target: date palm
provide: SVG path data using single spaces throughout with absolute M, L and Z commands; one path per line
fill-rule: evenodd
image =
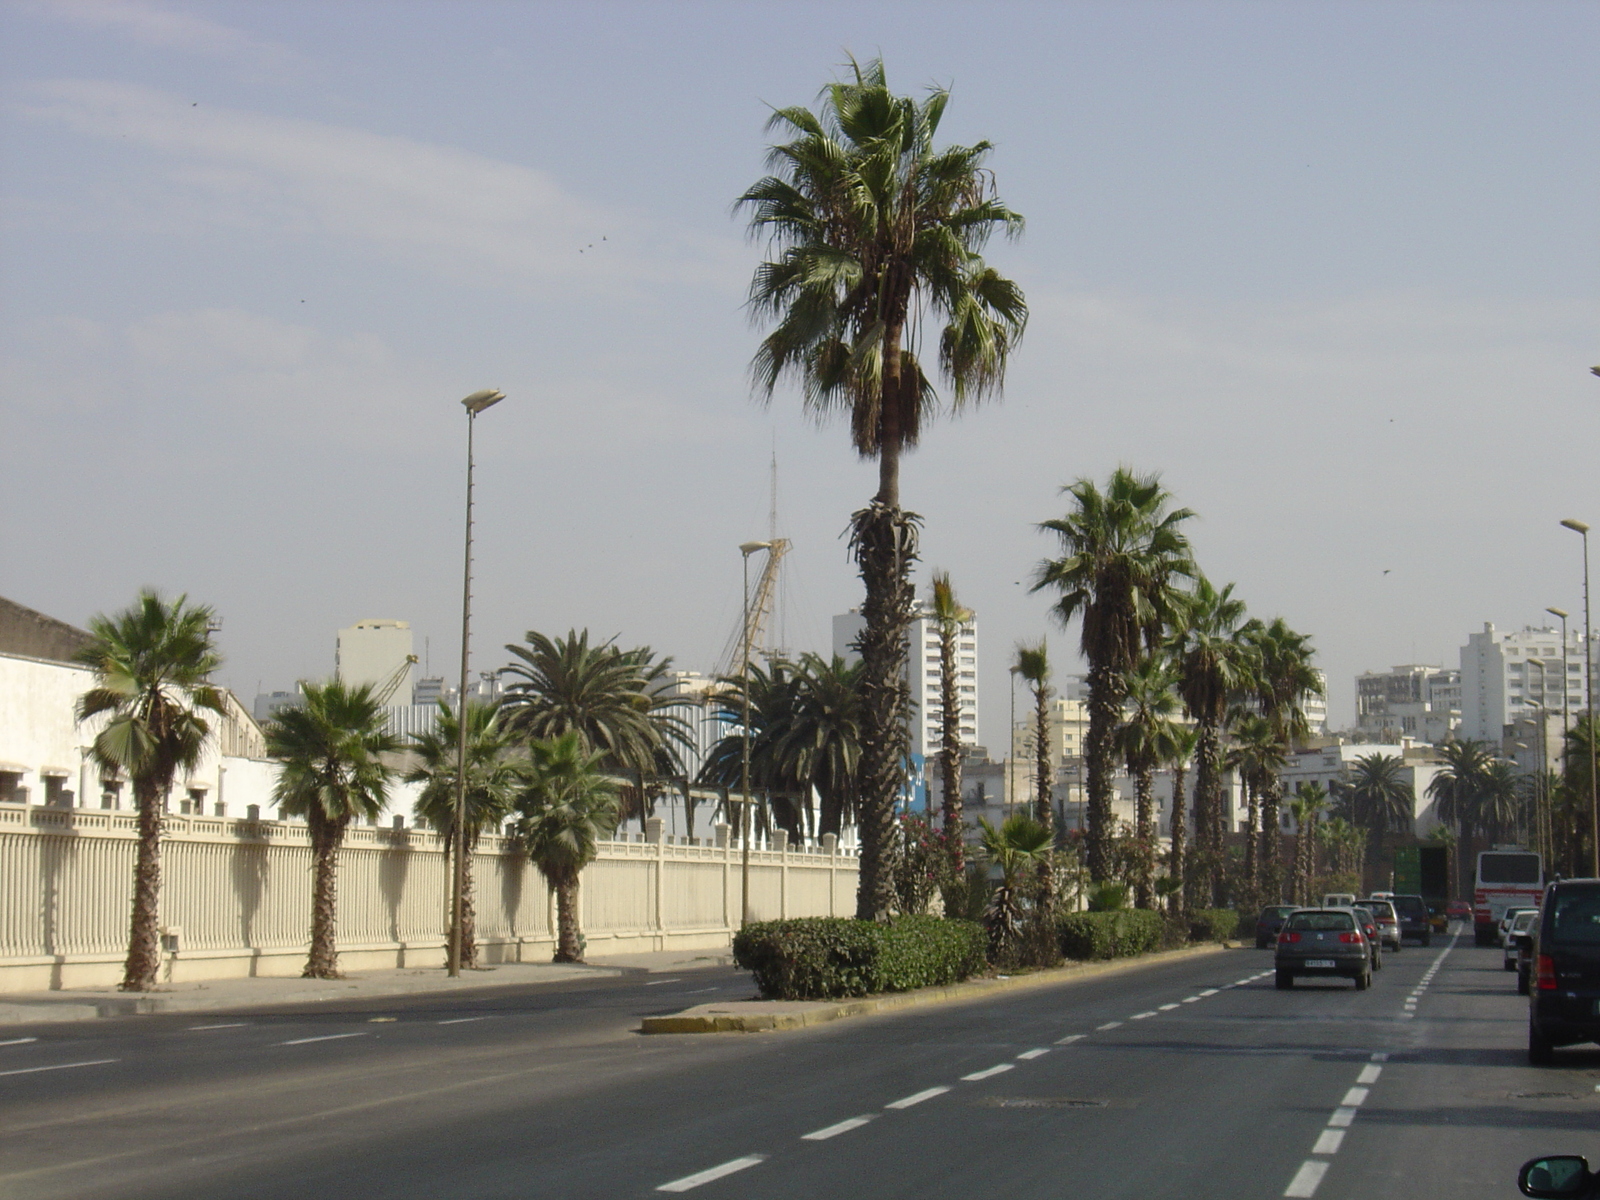
M 753 664 L 749 671 L 749 699 L 750 783 L 752 794 L 766 797 L 769 813 L 782 806 L 778 822 L 797 838 L 800 830 L 786 801 L 798 797 L 810 785 L 803 779 L 796 734 L 797 715 L 801 702 L 801 677 L 793 664 L 775 657 L 764 668 Z M 737 676 L 720 678 L 716 702 L 716 719 L 731 730 L 708 751 L 699 776 L 700 783 L 735 793 L 743 785 L 744 721 L 744 679 Z
M 1135 836 L 1138 848 L 1138 868 L 1135 880 L 1135 906 L 1145 908 L 1152 906 L 1156 841 L 1153 790 L 1154 773 L 1161 764 L 1172 761 L 1178 751 L 1178 727 L 1174 721 L 1180 704 L 1174 692 L 1175 676 L 1168 662 L 1152 655 L 1124 675 L 1121 688 L 1125 697 L 1123 721 L 1116 730 L 1116 744 L 1134 784 L 1136 805 Z
M 1238 712 L 1230 732 L 1232 743 L 1224 758 L 1225 765 L 1236 771 L 1247 792 L 1247 836 L 1245 850 L 1244 881 L 1249 893 L 1244 899 L 1247 907 L 1255 907 L 1261 896 L 1260 860 L 1257 855 L 1261 801 L 1265 792 L 1275 781 L 1278 772 L 1286 761 L 1285 747 L 1276 728 L 1265 717 L 1246 711 Z M 1274 805 L 1272 818 L 1276 834 L 1277 810 Z M 1276 903 L 1276 896 L 1271 896 L 1268 902 Z
M 1477 825 L 1478 807 L 1483 788 L 1484 776 L 1492 759 L 1483 743 L 1473 739 L 1451 739 L 1439 746 L 1438 751 L 1446 766 L 1437 773 L 1427 786 L 1427 793 L 1435 802 L 1436 813 L 1440 820 L 1456 827 L 1459 843 L 1469 848 Z M 1458 873 L 1455 883 L 1459 889 L 1463 883 Z M 1459 859 L 1469 856 L 1458 856 L 1458 870 L 1462 865 Z
M 80 722 L 103 716 L 107 721 L 91 742 L 90 754 L 103 771 L 125 770 L 131 784 L 138 815 L 138 833 L 128 951 L 120 988 L 128 992 L 154 989 L 160 964 L 159 926 L 161 837 L 166 797 L 178 772 L 196 767 L 213 728 L 205 714 L 225 714 L 225 696 L 208 679 L 222 661 L 212 643 L 213 610 L 188 604 L 185 595 L 167 603 L 156 593 L 145 590 L 131 607 L 110 617 L 98 615 L 89 622 L 92 640 L 74 657 L 94 672 L 94 684 L 78 701 L 75 714 Z
M 285 815 L 304 817 L 309 829 L 313 858 L 311 946 L 303 978 L 339 979 L 336 944 L 338 855 L 346 831 L 353 820 L 374 820 L 383 811 L 394 772 L 382 759 L 403 749 L 403 744 L 386 731 L 386 712 L 370 685 L 350 686 L 336 679 L 326 683 L 303 683 L 301 704 L 280 710 L 265 730 L 268 755 L 282 762 L 273 797 Z
M 557 902 L 557 936 L 553 962 L 583 962 L 584 946 L 579 918 L 578 891 L 582 870 L 597 857 L 599 841 L 613 836 L 619 817 L 617 785 L 602 769 L 603 752 L 590 752 L 576 729 L 549 740 L 535 740 L 529 744 L 524 788 L 518 798 L 516 837 L 555 895 Z
M 1285 752 L 1310 733 L 1303 706 L 1307 698 L 1324 696 L 1325 687 L 1321 674 L 1312 665 L 1315 654 L 1309 636 L 1293 631 L 1281 617 L 1266 623 L 1248 622 L 1246 635 L 1256 658 L 1252 689 L 1257 710 L 1272 726 Z M 1260 783 L 1262 812 L 1258 883 L 1267 903 L 1277 903 L 1282 897 L 1281 858 L 1281 819 L 1282 787 L 1279 776 L 1282 763 L 1268 765 Z
M 814 654 L 805 654 L 796 668 L 796 692 L 789 725 L 782 737 L 782 755 L 794 762 L 794 774 L 810 788 L 814 788 L 821 803 L 818 835 L 839 834 L 845 822 L 855 820 L 857 777 L 862 751 L 861 663 L 850 664 L 837 655 L 827 659 Z
M 1188 541 L 1179 526 L 1194 515 L 1187 509 L 1169 509 L 1170 498 L 1156 475 L 1140 476 L 1119 466 L 1103 490 L 1084 478 L 1064 489 L 1074 503 L 1067 515 L 1040 526 L 1058 537 L 1062 557 L 1042 563 L 1032 590 L 1053 589 L 1061 594 L 1051 610 L 1063 626 L 1081 619 L 1080 649 L 1088 664 L 1089 727 L 1085 751 L 1088 779 L 1088 869 L 1094 882 L 1109 880 L 1115 736 L 1121 717 L 1123 675 L 1159 644 L 1173 612 L 1176 580 L 1194 575 Z
M 1287 802 L 1296 827 L 1296 846 L 1290 890 L 1290 903 L 1307 904 L 1312 901 L 1311 892 L 1316 866 L 1315 855 L 1317 823 L 1328 802 L 1327 790 L 1320 782 L 1310 781 L 1298 785 L 1295 796 Z
M 986 264 L 981 251 L 992 232 L 1021 233 L 1022 219 L 999 200 L 986 165 L 990 143 L 937 147 L 934 141 L 950 95 L 936 88 L 921 102 L 891 93 L 881 61 L 852 64 L 850 76 L 825 88 L 817 112 L 801 107 L 778 108 L 767 126 L 788 138 L 769 149 L 770 173 L 740 196 L 754 235 L 767 239 L 771 253 L 752 278 L 748 307 L 757 320 L 771 326 L 751 363 L 755 388 L 768 399 L 784 379 L 799 383 L 806 409 L 821 417 L 846 414 L 857 454 L 878 461 L 879 487 L 870 504 L 852 516 L 850 544 L 866 589 L 858 647 L 862 659 L 863 737 L 859 800 L 862 847 L 856 916 L 883 920 L 894 908 L 895 805 L 904 788 L 907 751 L 906 637 L 915 601 L 909 573 L 916 558 L 918 518 L 900 507 L 900 462 L 940 405 L 932 376 L 943 376 L 951 410 L 1000 394 L 1008 360 L 1026 325 L 1027 309 L 1020 288 Z M 936 344 L 937 370 L 919 352 Z
M 1491 842 L 1510 841 L 1523 826 L 1528 810 L 1527 797 L 1514 763 L 1504 759 L 1494 759 L 1486 767 L 1478 800 L 1478 820 L 1485 834 Z
M 1173 784 L 1168 872 L 1175 885 L 1171 893 L 1173 911 L 1182 911 L 1187 902 L 1187 882 L 1189 874 L 1187 827 L 1190 802 L 1186 790 L 1187 775 L 1194 758 L 1198 735 L 1194 727 L 1173 723 L 1170 755 L 1165 761 L 1172 771 Z
M 1350 766 L 1345 793 L 1353 822 L 1370 830 L 1372 835 L 1371 848 L 1374 867 L 1382 860 L 1384 836 L 1387 832 L 1411 829 L 1414 819 L 1414 795 L 1412 785 L 1402 776 L 1406 768 L 1402 758 L 1378 752 L 1357 757 Z
M 943 832 L 951 858 L 951 871 L 959 878 L 965 869 L 962 809 L 962 741 L 960 735 L 961 707 L 958 690 L 958 640 L 963 628 L 969 626 L 973 618 L 972 611 L 959 604 L 948 572 L 935 571 L 931 584 L 931 613 L 939 635 L 941 671 L 941 739 L 940 760 Z
M 461 965 L 470 969 L 478 966 L 473 895 L 473 856 L 483 831 L 500 826 L 509 815 L 522 778 L 512 756 L 521 739 L 502 726 L 499 704 L 468 703 L 466 710 L 467 741 L 462 900 Z M 448 861 L 459 833 L 456 828 L 460 726 L 457 712 L 441 701 L 435 729 L 415 736 L 410 747 L 416 762 L 404 775 L 405 782 L 423 784 L 414 807 L 415 816 L 443 835 Z

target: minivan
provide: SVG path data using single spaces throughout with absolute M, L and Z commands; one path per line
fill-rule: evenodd
M 1600 879 L 1558 881 L 1547 888 L 1536 929 L 1529 1013 L 1528 1058 L 1535 1065 L 1552 1063 L 1554 1047 L 1600 1040 Z

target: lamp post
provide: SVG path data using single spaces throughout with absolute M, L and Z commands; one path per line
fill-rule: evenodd
M 464 575 L 460 675 L 458 701 L 458 762 L 453 825 L 454 835 L 448 973 L 451 978 L 459 977 L 463 947 L 463 904 L 466 856 L 467 696 L 469 661 L 473 510 L 473 437 L 476 415 L 505 398 L 498 389 L 483 389 L 461 399 L 468 416 Z
M 750 785 L 750 760 L 751 756 L 749 676 L 752 637 L 748 569 L 749 556 L 761 550 L 771 550 L 773 544 L 768 541 L 753 541 L 740 544 L 743 570 L 743 613 L 741 669 L 742 711 L 742 757 L 741 780 L 742 802 L 741 927 L 748 925 L 751 918 L 750 899 L 751 790 Z
M 1590 526 L 1580 520 L 1569 518 L 1560 521 L 1561 526 L 1578 533 L 1582 539 L 1584 607 L 1584 625 L 1583 660 L 1586 685 L 1586 705 L 1590 762 L 1591 867 L 1593 876 L 1600 877 L 1600 781 L 1597 777 L 1597 743 L 1600 739 L 1600 726 L 1595 709 L 1593 635 L 1590 602 L 1589 569 L 1587 538 Z
M 1567 677 L 1570 669 L 1568 658 L 1567 621 L 1569 614 L 1558 607 L 1546 607 L 1546 612 L 1561 620 L 1562 700 L 1563 730 L 1563 759 L 1566 751 L 1565 739 L 1569 729 L 1570 706 L 1568 694 L 1569 685 Z

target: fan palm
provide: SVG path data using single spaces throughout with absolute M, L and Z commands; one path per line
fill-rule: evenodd
M 301 684 L 302 700 L 297 707 L 281 709 L 265 731 L 268 754 L 282 763 L 273 796 L 285 815 L 304 817 L 309 829 L 314 860 L 310 951 L 303 978 L 339 979 L 336 942 L 338 853 L 351 821 L 376 818 L 386 806 L 388 785 L 394 773 L 381 757 L 401 751 L 404 745 L 386 731 L 386 712 L 370 685 L 350 686 L 336 679 L 322 684 Z
M 1186 902 L 1188 871 L 1188 849 L 1186 841 L 1189 800 L 1186 790 L 1187 773 L 1193 759 L 1197 742 L 1197 732 L 1193 727 L 1174 723 L 1172 730 L 1172 742 L 1170 756 L 1166 760 L 1171 769 L 1173 782 L 1170 834 L 1169 876 L 1178 883 L 1170 893 L 1175 911 L 1181 911 Z
M 920 355 L 924 324 L 943 322 L 937 333 L 938 360 L 953 409 L 1000 393 L 1010 352 L 1025 329 L 1027 310 L 1021 290 L 985 263 L 981 251 L 994 229 L 1019 234 L 1023 220 L 999 201 L 986 166 L 990 143 L 936 148 L 935 137 L 949 97 L 936 88 L 920 103 L 890 92 L 881 61 L 852 64 L 850 77 L 825 89 L 819 111 L 780 107 L 768 123 L 789 139 L 770 148 L 768 174 L 738 199 L 751 213 L 751 232 L 767 239 L 774 255 L 754 273 L 748 303 L 756 319 L 773 324 L 751 364 L 755 387 L 768 398 L 784 378 L 799 382 L 807 409 L 821 417 L 847 413 L 855 451 L 879 464 L 879 487 L 871 503 L 851 517 L 851 548 L 865 584 L 860 651 L 864 720 L 859 802 L 862 842 L 857 917 L 881 919 L 894 907 L 895 806 L 905 784 L 907 692 L 904 675 L 914 593 L 908 576 L 917 554 L 917 518 L 900 507 L 900 460 L 938 406 L 934 385 Z
M 1248 622 L 1246 636 L 1255 654 L 1253 699 L 1261 715 L 1271 724 L 1285 750 L 1308 735 L 1309 729 L 1304 710 L 1305 699 L 1325 695 L 1323 676 L 1311 665 L 1315 654 L 1309 637 L 1292 630 L 1282 618 L 1274 618 L 1270 623 Z M 1276 903 L 1281 897 L 1281 816 L 1282 790 L 1279 775 L 1282 763 L 1268 766 L 1260 784 L 1262 811 L 1259 883 L 1269 903 Z
M 1035 760 L 1034 819 L 1054 836 L 1052 816 L 1053 775 L 1049 715 L 1049 700 L 1053 692 L 1049 682 L 1051 673 L 1046 644 L 1042 639 L 1038 646 L 1018 645 L 1012 670 L 1026 682 L 1033 699 L 1033 745 Z
M 1258 869 L 1257 847 L 1261 798 L 1286 761 L 1285 748 L 1278 731 L 1267 718 L 1248 712 L 1239 712 L 1230 731 L 1232 744 L 1224 759 L 1225 765 L 1236 771 L 1245 788 L 1247 797 L 1247 834 L 1244 870 L 1246 886 L 1253 894 L 1247 898 L 1247 906 L 1254 907 L 1258 899 L 1262 881 Z M 1276 834 L 1277 810 L 1273 807 L 1274 834 Z M 1269 895 L 1269 902 L 1276 903 L 1276 897 Z
M 951 870 L 958 878 L 965 869 L 961 785 L 963 748 L 960 733 L 961 704 L 959 699 L 957 642 L 963 627 L 969 627 L 973 617 L 972 611 L 959 605 L 948 572 L 934 572 L 931 583 L 931 613 L 939 634 L 941 671 L 941 739 L 940 762 L 943 829 L 945 841 L 951 857 Z
M 1350 766 L 1345 792 L 1353 822 L 1370 830 L 1372 834 L 1371 846 L 1374 864 L 1382 860 L 1384 835 L 1391 830 L 1409 830 L 1414 820 L 1414 793 L 1412 785 L 1402 776 L 1407 767 L 1400 757 L 1379 752 L 1357 757 Z
M 1049 829 L 1023 812 L 1009 817 L 997 828 L 980 817 L 980 850 L 985 860 L 1001 872 L 1001 883 L 993 890 L 984 920 L 989 933 L 991 958 L 1002 963 L 1013 955 L 1022 932 L 1025 911 L 1022 882 L 1025 876 L 1049 865 L 1053 838 Z
M 520 739 L 501 724 L 499 704 L 468 703 L 466 710 L 466 781 L 463 829 L 465 833 L 462 890 L 461 966 L 472 968 L 478 966 L 473 897 L 473 856 L 483 830 L 498 827 L 510 813 L 522 778 L 511 756 Z M 461 728 L 457 713 L 441 701 L 435 728 L 413 738 L 411 749 L 417 761 L 404 775 L 405 782 L 423 784 L 414 806 L 415 816 L 443 834 L 448 857 L 455 846 Z
M 1155 770 L 1163 763 L 1172 761 L 1178 750 L 1178 728 L 1174 719 L 1180 705 L 1174 691 L 1175 677 L 1167 661 L 1152 655 L 1124 675 L 1121 687 L 1125 699 L 1123 720 L 1116 731 L 1116 743 L 1134 783 L 1136 803 L 1135 835 L 1140 858 L 1135 883 L 1135 906 L 1152 906 L 1156 831 L 1154 817 L 1153 783 Z
M 1436 813 L 1441 821 L 1455 825 L 1459 842 L 1469 845 L 1477 824 L 1478 806 L 1483 787 L 1483 778 L 1491 758 L 1482 742 L 1471 739 L 1451 739 L 1439 746 L 1438 751 L 1446 766 L 1437 773 L 1427 786 L 1426 793 L 1435 800 Z M 1456 881 L 1458 888 L 1463 883 L 1458 874 Z
M 602 769 L 603 752 L 589 752 L 577 730 L 571 730 L 552 740 L 536 740 L 530 743 L 525 786 L 517 800 L 519 816 L 516 828 L 518 840 L 557 898 L 557 939 L 553 962 L 583 962 L 584 948 L 578 912 L 578 888 L 582 870 L 597 857 L 599 841 L 613 835 L 619 818 L 617 784 Z
M 1311 781 L 1299 784 L 1295 795 L 1288 803 L 1296 828 L 1295 857 L 1290 892 L 1291 903 L 1306 904 L 1311 902 L 1311 890 L 1316 871 L 1315 850 L 1318 821 L 1329 800 L 1326 788 L 1319 782 Z
M 1155 475 L 1139 476 L 1119 466 L 1102 490 L 1086 478 L 1065 488 L 1074 506 L 1064 517 L 1040 525 L 1058 536 L 1062 557 L 1041 564 L 1032 590 L 1052 588 L 1062 593 L 1051 610 L 1063 625 L 1081 618 L 1080 648 L 1087 662 L 1090 721 L 1085 751 L 1088 771 L 1088 868 L 1093 881 L 1108 879 L 1116 728 L 1121 716 L 1122 679 L 1160 640 L 1173 611 L 1175 580 L 1195 574 L 1181 524 L 1194 515 L 1187 509 L 1169 509 L 1170 497 Z
M 169 603 L 152 591 L 143 591 L 133 606 L 110 617 L 98 615 L 89 622 L 92 639 L 75 657 L 94 672 L 94 685 L 80 697 L 75 710 L 79 722 L 104 716 L 107 721 L 91 742 L 90 753 L 102 770 L 127 772 L 138 812 L 138 833 L 129 942 L 121 989 L 144 992 L 155 987 L 160 963 L 159 927 L 161 835 L 166 798 L 178 771 L 196 767 L 213 728 L 204 713 L 225 713 L 225 695 L 208 680 L 221 661 L 210 638 L 214 612 L 206 606 L 191 606 L 184 595 Z

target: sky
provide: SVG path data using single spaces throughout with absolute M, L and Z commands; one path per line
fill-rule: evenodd
M 508 398 L 478 419 L 473 669 L 491 670 L 530 629 L 648 644 L 686 669 L 713 670 L 740 609 L 740 543 L 768 534 L 770 462 L 777 457 L 779 533 L 789 539 L 776 637 L 793 650 L 827 650 L 831 616 L 861 601 L 842 531 L 876 484 L 840 425 L 816 425 L 790 389 L 760 403 L 746 373 L 760 334 L 742 304 L 760 254 L 732 201 L 762 173 L 771 107 L 811 103 L 848 58 L 883 56 L 896 91 L 953 90 L 941 137 L 991 143 L 995 184 L 1027 230 L 987 255 L 1025 289 L 1032 315 L 1000 401 L 935 423 L 903 468 L 903 502 L 926 520 L 918 582 L 940 567 L 980 618 L 982 739 L 1004 747 L 1011 649 L 1048 633 L 1057 672 L 1077 671 L 1077 637 L 1030 588 L 1066 484 L 1126 465 L 1161 478 L 1188 508 L 1198 563 L 1264 618 L 1282 616 L 1318 647 L 1336 726 L 1353 722 L 1354 675 L 1408 661 L 1455 663 L 1469 631 L 1542 623 L 1546 605 L 1581 611 L 1580 545 L 1561 517 L 1600 522 L 1597 258 L 1600 6 L 1589 3 L 560 3 L 190 3 L 3 0 L 0 20 L 0 594 L 73 623 L 126 606 L 144 585 L 215 606 L 226 682 L 245 697 L 331 674 L 335 630 L 366 617 L 409 619 L 434 674 L 453 674 L 459 643 L 465 420 L 459 397 L 492 385 Z

